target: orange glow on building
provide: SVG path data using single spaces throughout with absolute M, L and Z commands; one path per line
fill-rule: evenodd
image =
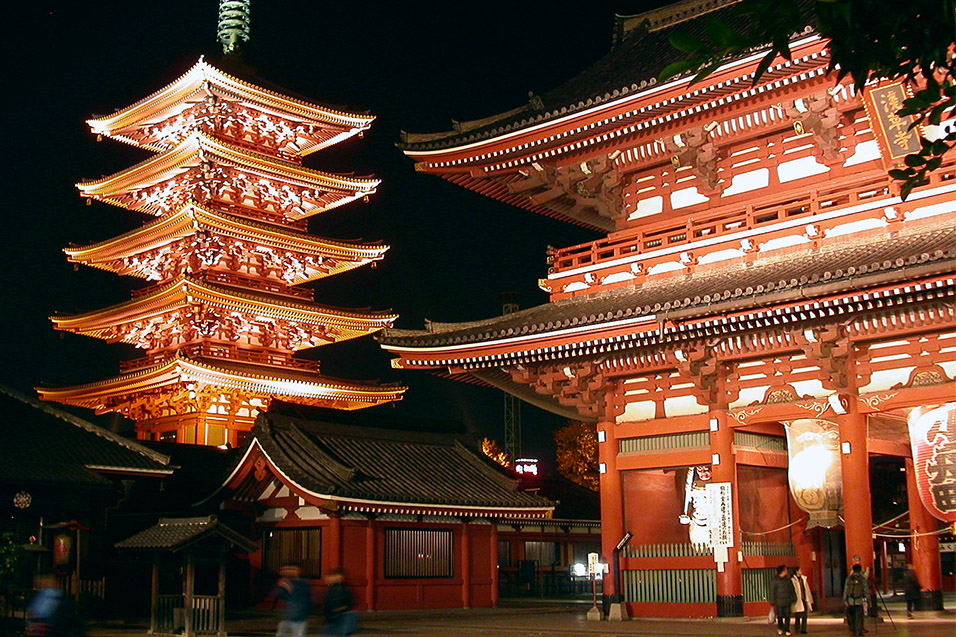
M 398 316 L 390 312 L 355 311 L 314 304 L 311 291 L 294 286 L 344 272 L 382 259 L 389 246 L 327 239 L 306 233 L 305 218 L 374 194 L 379 179 L 330 174 L 303 167 L 302 157 L 367 130 L 374 118 L 365 114 L 346 113 L 276 93 L 222 72 L 202 59 L 185 74 L 165 88 L 109 116 L 88 120 L 92 132 L 155 152 L 154 156 L 114 174 L 76 184 L 82 196 L 158 217 L 138 228 L 102 242 L 65 248 L 69 261 L 147 280 L 153 285 L 135 292 L 130 300 L 99 310 L 50 317 L 56 329 L 127 344 L 146 351 L 143 357 L 123 363 L 120 376 L 76 386 L 38 389 L 42 398 L 133 418 L 138 438 L 212 445 L 238 445 L 273 398 L 304 405 L 353 410 L 401 399 L 405 387 L 348 381 L 320 376 L 318 362 L 294 358 L 294 352 L 371 334 L 392 325 Z

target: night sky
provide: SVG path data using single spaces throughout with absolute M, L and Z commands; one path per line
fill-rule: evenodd
M 309 157 L 307 167 L 381 177 L 383 184 L 368 204 L 358 202 L 312 218 L 309 232 L 329 237 L 381 240 L 392 246 L 381 264 L 314 283 L 317 302 L 355 308 L 393 309 L 401 315 L 397 327 L 420 330 L 425 318 L 448 323 L 500 315 L 502 292 L 519 292 L 522 308 L 547 302 L 535 281 L 546 274 L 545 250 L 599 238 L 590 231 L 490 200 L 432 176 L 414 174 L 412 163 L 395 146 L 402 130 L 424 133 L 451 129 L 451 119 L 467 121 L 511 109 L 576 75 L 610 49 L 614 13 L 633 14 L 667 2 L 582 3 L 569 10 L 551 2 L 507 3 L 386 3 L 268 2 L 253 0 L 252 41 L 243 55 L 259 76 L 318 102 L 377 115 L 370 133 Z M 62 247 L 109 238 L 143 223 L 138 214 L 97 202 L 85 207 L 73 184 L 125 168 L 150 154 L 113 141 L 96 142 L 83 120 L 125 106 L 161 88 L 186 71 L 202 55 L 218 60 L 217 1 L 19 3 L 5 22 L 5 197 L 2 282 L 4 293 L 2 383 L 27 392 L 39 384 L 74 384 L 118 374 L 118 360 L 142 355 L 127 346 L 54 331 L 47 317 L 55 312 L 86 311 L 122 302 L 141 281 L 67 263 Z M 373 408 L 382 416 L 457 420 L 503 443 L 503 400 L 497 391 L 389 368 L 388 357 L 370 337 L 307 353 L 323 361 L 323 373 L 346 378 L 400 381 L 409 386 L 405 400 L 394 407 Z M 550 430 L 565 423 L 561 418 L 524 404 L 524 450 L 551 466 L 553 453 Z

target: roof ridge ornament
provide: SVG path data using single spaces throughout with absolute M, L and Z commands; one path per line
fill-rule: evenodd
M 251 0 L 219 0 L 219 17 L 217 34 L 219 42 L 223 45 L 223 53 L 227 55 L 232 54 L 238 55 L 241 51 L 241 43 L 249 42 L 250 36 L 251 12 Z

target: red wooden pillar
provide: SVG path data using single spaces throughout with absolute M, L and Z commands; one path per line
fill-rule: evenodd
M 336 513 L 330 511 L 329 516 L 329 556 L 328 572 L 342 569 L 342 521 L 340 516 Z
M 602 472 L 600 476 L 600 494 L 602 525 L 602 555 L 609 563 L 613 563 L 614 549 L 624 534 L 624 503 L 622 491 L 622 477 L 616 466 L 618 445 L 613 422 L 600 422 L 597 426 L 599 442 L 603 431 L 604 441 L 599 443 L 599 461 Z M 604 594 L 616 601 L 625 601 L 617 596 L 621 593 L 615 590 L 614 576 L 604 578 L 603 585 Z
M 914 535 L 911 540 L 911 553 L 913 566 L 922 589 L 921 610 L 943 610 L 939 545 L 938 535 L 924 535 L 937 530 L 941 524 L 923 505 L 919 495 L 913 459 L 908 456 L 905 460 L 906 482 L 910 528 Z
M 710 444 L 715 463 L 711 466 L 711 482 L 731 483 L 733 528 L 733 545 L 728 552 L 728 561 L 723 564 L 722 571 L 718 569 L 716 580 L 717 590 L 717 616 L 722 617 L 743 617 L 743 603 L 741 566 L 736 553 L 741 550 L 740 517 L 738 502 L 739 498 L 734 447 L 734 432 L 729 423 L 726 409 L 711 408 L 709 415 L 710 419 Z
M 377 545 L 375 515 L 370 514 L 367 521 L 366 538 L 366 610 L 375 610 L 376 604 L 376 579 Z
M 461 595 L 463 608 L 470 608 L 471 602 L 470 542 L 469 529 L 469 520 L 463 517 L 462 522 L 462 548 L 461 557 L 462 591 Z
M 868 438 L 866 415 L 856 412 L 856 399 L 846 400 L 848 413 L 837 416 L 841 443 L 841 464 L 843 487 L 844 518 L 846 558 L 848 565 L 852 565 L 852 556 L 860 555 L 862 568 L 873 570 L 872 510 L 869 474 Z
M 490 563 L 491 591 L 491 607 L 497 607 L 499 598 L 498 559 L 498 521 L 493 518 L 489 520 L 490 526 L 490 545 L 489 549 L 491 558 Z

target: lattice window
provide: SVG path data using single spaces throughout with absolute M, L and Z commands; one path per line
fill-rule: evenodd
M 499 540 L 497 543 L 497 563 L 499 567 L 508 567 L 512 566 L 511 547 L 511 542 L 507 540 Z
M 449 578 L 453 576 L 453 535 L 451 530 L 395 529 L 385 529 L 385 578 Z
M 273 529 L 265 532 L 263 538 L 263 548 L 264 552 L 263 567 L 266 573 L 270 575 L 278 575 L 280 567 L 290 564 L 298 564 L 302 569 L 303 577 L 321 577 L 321 528 L 307 528 L 305 529 Z
M 625 438 L 619 440 L 619 452 L 635 452 L 700 447 L 709 446 L 709 434 L 706 430 L 697 432 L 687 432 L 635 438 Z
M 769 568 L 749 569 L 742 569 L 742 589 L 744 602 L 759 602 L 768 600 L 770 585 L 772 578 L 776 576 L 776 567 Z
M 705 569 L 623 570 L 624 598 L 626 602 L 661 603 L 714 603 L 716 599 L 716 570 Z
M 531 561 L 537 562 L 540 567 L 547 567 L 559 563 L 558 550 L 558 544 L 555 542 L 531 541 L 525 541 L 525 559 Z

